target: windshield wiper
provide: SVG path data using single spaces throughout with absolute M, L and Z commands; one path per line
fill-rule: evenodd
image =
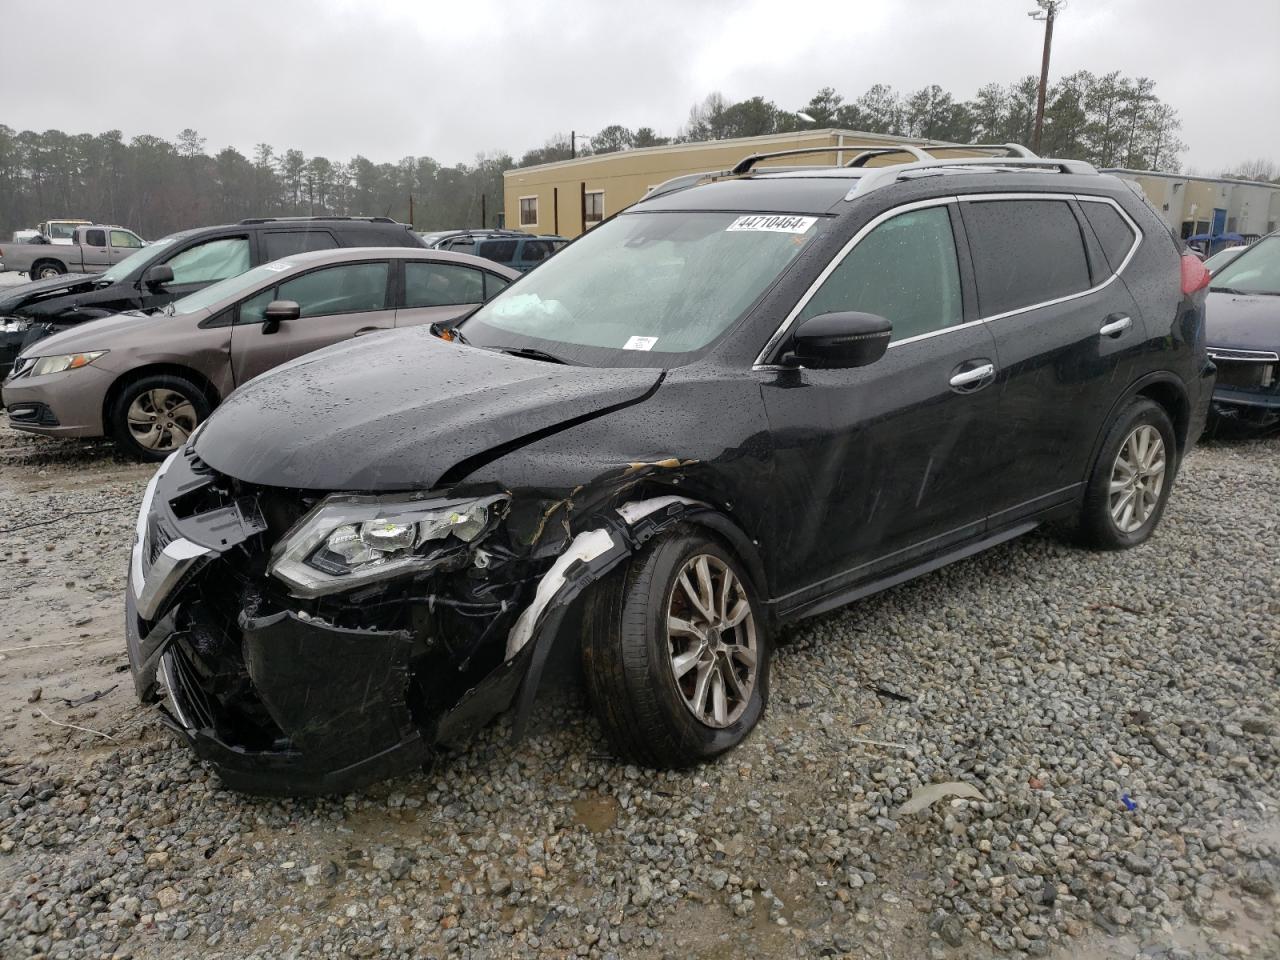
M 569 364 L 567 360 L 537 348 L 523 347 L 493 347 L 499 351 L 513 356 L 560 364 Z

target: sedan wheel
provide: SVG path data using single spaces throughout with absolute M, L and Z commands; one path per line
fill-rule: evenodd
M 701 554 L 688 560 L 676 579 L 668 605 L 667 630 L 671 669 L 686 706 L 699 721 L 714 728 L 726 728 L 738 720 L 747 708 L 756 682 L 757 645 L 755 620 L 744 587 L 730 568 L 716 556 Z
M 140 446 L 152 452 L 169 452 L 182 445 L 195 429 L 198 421 L 196 410 L 191 400 L 174 390 L 166 388 L 154 388 L 139 394 L 130 405 L 127 416 L 129 428 L 134 441 Z
M 1159 431 L 1153 425 L 1143 424 L 1132 430 L 1118 451 L 1113 465 L 1110 486 L 1110 509 L 1112 518 L 1118 529 L 1125 533 L 1135 533 L 1147 522 L 1159 501 L 1164 486 L 1166 470 L 1165 446 Z

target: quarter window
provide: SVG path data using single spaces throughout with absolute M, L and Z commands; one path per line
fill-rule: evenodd
M 248 238 L 237 237 L 209 241 L 183 251 L 170 259 L 167 263 L 173 271 L 175 285 L 191 283 L 207 283 L 239 275 L 249 269 L 250 263 Z
M 481 271 L 453 264 L 421 262 L 405 262 L 405 308 L 428 307 L 481 303 L 484 299 Z
M 855 245 L 800 312 L 798 320 L 825 313 L 851 311 L 871 313 L 887 318 L 893 324 L 892 340 L 897 341 L 944 329 L 962 322 L 963 310 L 956 251 L 949 213 L 944 205 L 898 214 L 877 226 Z
M 521 226 L 535 226 L 538 222 L 538 198 L 535 196 L 519 198 L 519 218 Z
M 548 258 L 554 253 L 555 249 L 550 241 L 542 240 L 525 240 L 521 260 L 527 262 L 539 262 Z
M 1132 229 L 1116 209 L 1107 203 L 1086 201 L 1081 203 L 1081 207 L 1090 226 L 1098 240 L 1112 272 L 1116 272 L 1132 249 L 1136 238 Z
M 584 216 L 584 228 L 602 222 L 604 214 L 604 191 L 594 191 L 585 193 Z
M 1078 221 L 1067 202 L 1056 200 L 993 200 L 962 203 L 961 207 L 973 254 L 981 314 L 987 318 L 1087 290 L 1091 285 L 1085 249 Z

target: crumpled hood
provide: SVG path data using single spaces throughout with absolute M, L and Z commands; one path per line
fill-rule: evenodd
M 101 279 L 102 274 L 64 274 L 59 276 L 20 284 L 0 291 L 0 317 L 9 314 L 30 302 L 41 297 L 65 293 L 75 288 L 84 287 L 88 289 L 97 281 Z
M 1255 350 L 1280 351 L 1280 296 L 1260 295 L 1241 295 L 1222 293 L 1210 293 L 1206 306 L 1206 342 L 1210 346 Z
M 422 326 L 354 340 L 300 358 L 254 379 L 232 393 L 201 430 L 194 443 L 197 456 L 219 472 L 249 483 L 319 490 L 383 491 L 434 488 L 449 469 L 499 448 L 507 449 L 546 430 L 601 415 L 643 399 L 662 380 L 658 369 L 577 367 L 526 359 L 440 340 Z M 449 479 L 463 479 L 466 467 Z

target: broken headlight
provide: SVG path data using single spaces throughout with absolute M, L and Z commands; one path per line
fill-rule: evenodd
M 453 500 L 333 495 L 318 504 L 274 547 L 269 571 L 288 585 L 295 596 L 310 598 L 433 567 L 442 556 L 464 549 L 490 531 L 503 512 L 507 499 L 504 495 Z

